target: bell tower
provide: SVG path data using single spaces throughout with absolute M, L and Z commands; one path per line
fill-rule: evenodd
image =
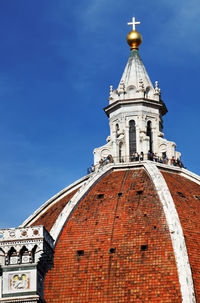
M 163 121 L 162 117 L 167 113 L 167 109 L 161 97 L 161 93 L 157 80 L 153 86 L 141 58 L 139 54 L 139 47 L 142 43 L 142 35 L 135 29 L 135 25 L 141 24 L 134 19 L 127 24 L 133 27 L 132 31 L 127 34 L 127 42 L 130 47 L 130 53 L 128 61 L 126 65 L 117 89 L 113 89 L 113 86 L 110 86 L 109 104 L 104 110 L 109 119 L 110 129 L 110 135 L 107 139 L 107 144 L 94 150 L 94 165 L 98 164 L 101 159 L 111 154 L 115 163 L 124 162 L 131 162 L 133 153 L 143 154 L 143 160 L 148 159 L 148 153 L 154 153 L 158 157 L 165 155 L 170 159 L 174 157 L 175 159 L 180 157 L 180 153 L 175 151 L 176 143 L 164 139 L 163 126 Z

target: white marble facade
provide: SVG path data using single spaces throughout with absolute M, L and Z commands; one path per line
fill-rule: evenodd
M 0 279 L 0 302 L 22 302 L 39 303 L 44 302 L 43 284 L 46 273 L 53 264 L 53 260 L 54 248 L 53 239 L 43 226 L 33 226 L 35 227 L 13 228 L 0 230 L 0 266 L 1 270 Z

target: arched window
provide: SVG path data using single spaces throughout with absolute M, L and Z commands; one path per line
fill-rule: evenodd
M 136 153 L 136 131 L 135 122 L 136 121 L 133 120 L 129 121 L 129 154 L 131 158 L 131 156 L 135 151 Z
M 123 142 L 120 142 L 119 145 L 119 161 L 120 163 L 123 162 L 122 153 Z
M 119 124 L 116 124 L 115 126 L 116 138 L 118 137 L 119 128 Z
M 148 121 L 147 124 L 147 136 L 149 136 L 149 150 L 152 154 L 153 151 L 152 146 L 152 130 L 151 121 Z
M 149 98 L 149 93 L 151 89 L 150 87 L 147 87 L 145 93 L 145 98 L 149 99 L 147 98 Z
M 18 262 L 18 258 L 17 251 L 13 248 L 15 247 L 11 247 L 11 248 L 8 253 L 6 262 L 7 266 L 9 264 L 17 264 Z
M 37 247 L 37 246 L 36 244 L 32 250 L 32 263 L 36 262 L 35 261 L 35 255 Z

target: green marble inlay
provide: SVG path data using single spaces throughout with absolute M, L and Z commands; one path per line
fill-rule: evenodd
M 133 49 L 132 51 L 131 49 L 130 57 L 137 56 L 139 55 L 139 53 L 137 49 Z
M 32 292 L 23 292 L 17 293 L 3 294 L 2 296 L 3 298 L 10 297 L 14 297 L 25 296 L 30 295 L 28 296 L 32 295 L 36 295 L 38 294 L 34 291 L 30 291 Z

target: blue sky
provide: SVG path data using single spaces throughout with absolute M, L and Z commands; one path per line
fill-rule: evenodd
M 162 97 L 166 104 L 169 112 L 164 118 L 164 137 L 177 143 L 177 150 L 181 152 L 185 167 L 200 175 L 199 109 L 200 31 L 200 5 L 198 0 L 185 1 L 149 0 L 132 1 L 124 0 L 78 0 L 31 0 L 9 0 L 0 2 L 0 134 L 1 138 L 0 159 L 0 181 L 1 203 L 0 228 L 17 226 L 45 201 L 62 189 L 85 174 L 87 167 L 93 162 L 93 149 L 104 144 L 109 133 L 108 120 L 102 109 L 108 104 L 109 86 L 113 85 L 116 89 L 129 55 L 129 48 L 126 42 L 126 35 L 132 29 L 126 25 L 134 15 L 142 24 L 136 28 L 143 34 L 143 43 L 140 48 L 140 54 L 152 81 L 158 80 L 162 91 Z

